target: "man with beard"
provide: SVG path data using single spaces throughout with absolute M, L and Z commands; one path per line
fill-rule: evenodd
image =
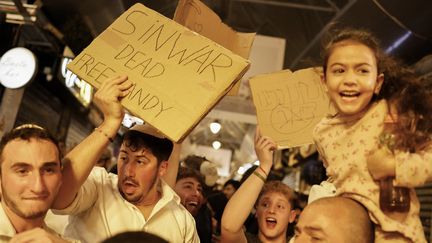
M 97 159 L 92 163 L 82 163 L 78 160 L 71 162 L 71 166 L 65 167 L 64 175 L 68 174 L 68 186 L 63 188 L 61 195 L 56 200 L 54 213 L 65 214 L 70 214 L 69 224 L 66 228 L 64 235 L 79 239 L 84 242 L 99 242 L 118 233 L 128 231 L 145 231 L 157 235 L 170 242 L 199 242 L 193 217 L 189 213 L 180 203 L 180 199 L 175 193 L 160 177 L 166 173 L 168 165 L 168 159 L 174 144 L 148 125 L 144 126 L 140 125 L 129 130 L 124 135 L 118 158 L 118 175 L 108 173 L 102 168 L 96 168 L 92 169 Z M 91 136 L 99 135 L 98 139 L 86 140 L 88 148 L 83 147 L 91 157 L 94 149 L 101 153 L 120 127 L 124 112 L 119 100 L 127 95 L 132 85 L 124 76 L 105 81 L 95 95 L 102 110 L 108 110 L 109 117 L 105 116 L 104 121 Z
M 230 243 L 257 243 L 261 242 L 282 243 L 287 243 L 287 235 L 288 224 L 293 222 L 295 218 L 295 213 L 293 206 L 295 196 L 293 190 L 286 185 L 279 181 L 271 181 L 266 183 L 266 179 L 271 169 L 273 162 L 273 152 L 276 148 L 276 145 L 272 139 L 261 135 L 258 127 L 255 136 L 255 150 L 261 165 L 244 181 L 240 187 L 231 198 L 225 208 L 222 218 L 222 227 L 221 242 Z M 243 225 L 255 203 L 256 210 L 256 216 L 258 223 L 258 236 L 243 232 Z
M 44 221 L 45 216 L 48 210 L 51 206 L 60 187 L 62 178 L 61 169 L 60 154 L 57 141 L 43 128 L 32 124 L 27 124 L 18 127 L 3 136 L 0 145 L 0 181 L 1 185 L 0 190 L 1 199 L 0 214 L 0 242 L 33 242 L 33 240 L 37 240 L 41 242 L 67 242 L 51 229 L 47 227 Z

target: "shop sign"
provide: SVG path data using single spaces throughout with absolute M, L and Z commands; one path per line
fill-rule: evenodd
M 87 107 L 90 103 L 92 99 L 93 89 L 93 87 L 85 81 L 81 79 L 79 79 L 76 75 L 66 68 L 67 64 L 72 61 L 72 59 L 67 57 L 62 58 L 61 67 L 61 74 L 64 79 L 65 83 L 65 84 L 68 88 L 73 94 L 83 105 Z
M 16 47 L 8 51 L 1 57 L 0 62 L 0 78 L 1 84 L 8 88 L 14 89 L 22 87 L 31 81 L 34 77 L 37 71 L 37 61 L 35 55 L 29 50 L 25 48 L 21 47 Z

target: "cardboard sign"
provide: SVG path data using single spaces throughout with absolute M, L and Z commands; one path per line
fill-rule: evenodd
M 118 18 L 66 67 L 96 88 L 107 78 L 122 74 L 127 74 L 130 80 L 135 84 L 128 95 L 122 101 L 122 105 L 132 113 L 158 129 L 169 138 L 175 141 L 183 139 L 187 134 L 210 110 L 245 72 L 249 65 L 248 61 L 208 39 L 193 32 L 141 4 L 135 4 Z
M 312 131 L 316 124 L 325 116 L 331 112 L 329 99 L 320 80 L 319 69 L 310 68 L 297 71 L 293 73 L 289 70 L 286 70 L 274 73 L 255 76 L 249 80 L 251 88 L 253 99 L 257 112 L 258 123 L 263 134 L 274 139 L 280 148 L 289 148 L 312 143 Z
M 256 33 L 245 33 L 237 32 L 227 25 L 223 23 L 219 16 L 199 0 L 179 0 L 173 19 L 177 22 L 198 33 L 212 40 L 244 58 L 248 59 Z M 227 95 L 237 95 L 241 82 L 237 82 Z

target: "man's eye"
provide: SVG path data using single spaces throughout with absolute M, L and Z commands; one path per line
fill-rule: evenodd
M 340 74 L 338 73 L 343 73 L 344 71 L 345 70 L 341 68 L 337 68 L 333 70 L 333 73 Z
M 22 175 L 26 175 L 30 172 L 26 169 L 19 169 L 15 171 L 17 172 L 16 173 L 19 175 L 24 176 Z
M 147 160 L 146 160 L 140 159 L 142 160 L 137 160 L 137 163 L 140 164 L 146 164 L 147 162 Z
M 310 238 L 314 241 L 312 242 L 321 242 L 323 239 L 319 237 L 310 236 L 312 237 Z
M 42 172 L 46 173 L 51 174 L 55 172 L 55 169 L 53 168 L 47 168 Z

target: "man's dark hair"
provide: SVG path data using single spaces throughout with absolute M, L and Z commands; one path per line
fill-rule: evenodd
M 227 180 L 229 181 L 226 181 L 223 187 L 224 188 L 229 185 L 231 185 L 236 189 L 234 190 L 238 190 L 238 189 L 240 186 L 241 185 L 239 181 L 231 179 Z
M 0 173 L 1 171 L 1 166 L 3 159 L 3 151 L 6 145 L 13 140 L 18 139 L 24 140 L 26 141 L 30 141 L 30 139 L 35 139 L 46 140 L 53 143 L 56 147 L 59 152 L 59 161 L 61 158 L 61 151 L 59 147 L 58 141 L 45 129 L 37 125 L 33 124 L 24 124 L 13 129 L 2 137 L 0 143 Z
M 194 169 L 186 167 L 181 166 L 179 169 L 176 180 L 177 181 L 181 179 L 188 178 L 195 178 L 202 186 L 206 185 L 204 183 L 203 177 L 199 172 Z
M 133 151 L 137 151 L 144 148 L 150 150 L 153 155 L 157 158 L 158 164 L 163 161 L 167 161 L 172 151 L 173 147 L 173 142 L 166 138 L 160 138 L 134 130 L 128 130 L 123 137 L 123 142 L 127 147 Z
M 160 237 L 156 235 L 147 232 L 139 231 L 134 232 L 130 231 L 132 232 L 126 232 L 120 233 L 109 238 L 104 240 L 102 243 L 132 243 L 139 242 L 158 243 L 167 243 L 169 242 Z

